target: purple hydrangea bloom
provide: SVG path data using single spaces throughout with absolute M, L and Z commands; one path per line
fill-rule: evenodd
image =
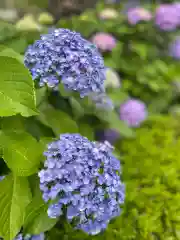
M 126 122 L 128 126 L 132 127 L 136 127 L 140 126 L 141 123 L 145 120 L 146 120 L 148 114 L 147 112 L 146 105 L 142 102 L 138 100 L 134 99 L 131 99 L 127 101 L 120 106 L 120 119 L 125 122 Z
M 78 91 L 82 98 L 92 92 L 104 92 L 105 71 L 104 62 L 102 57 L 98 51 L 95 45 L 84 39 L 82 37 L 79 33 L 74 32 L 67 29 L 57 29 L 52 31 L 45 35 L 42 35 L 40 40 L 36 41 L 33 45 L 28 48 L 25 54 L 25 59 L 24 61 L 25 65 L 30 71 L 32 75 L 33 79 L 39 79 L 39 85 L 42 86 L 46 85 L 51 88 L 56 89 L 60 81 L 61 80 L 67 90 L 74 91 Z
M 178 37 L 177 37 L 175 41 L 171 44 L 170 49 L 170 55 L 175 58 L 175 59 L 180 60 L 180 36 Z
M 180 2 L 178 3 L 179 2 L 175 2 L 174 1 L 173 6 L 175 9 L 179 18 L 179 27 L 180 25 Z
M 127 14 L 128 20 L 129 23 L 134 25 L 140 22 L 141 21 L 150 21 L 152 18 L 152 14 L 147 10 L 143 8 L 137 7 L 135 8 L 133 8 L 129 10 Z
M 179 24 L 179 14 L 176 8 L 176 7 L 173 6 L 173 4 L 161 4 L 156 10 L 155 18 L 155 22 L 158 27 L 162 30 L 169 31 L 175 30 Z
M 43 197 L 44 201 L 53 200 L 54 203 L 49 205 L 48 214 L 50 218 L 56 218 L 64 213 L 69 223 L 76 218 L 76 228 L 81 229 L 91 235 L 98 234 L 106 228 L 110 220 L 116 216 L 120 215 L 121 211 L 120 206 L 124 201 L 125 192 L 124 187 L 120 179 L 120 161 L 115 158 L 112 153 L 112 146 L 107 142 L 103 143 L 91 142 L 86 138 L 78 134 L 62 134 L 58 140 L 49 144 L 47 151 L 43 154 L 47 157 L 44 166 L 46 168 L 39 172 L 40 182 L 40 188 L 43 193 Z M 64 211 L 64 206 L 66 206 L 66 211 Z

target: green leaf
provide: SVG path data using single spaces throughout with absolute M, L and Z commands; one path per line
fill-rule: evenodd
M 43 150 L 42 148 L 42 144 L 38 143 L 31 135 L 25 132 L 21 131 L 13 131 L 3 130 L 0 135 L 0 144 L 2 148 L 3 152 L 3 156 L 4 160 L 9 168 L 13 171 L 12 172 L 18 176 L 28 176 L 36 172 L 37 171 L 41 160 L 43 156 L 42 155 Z
M 88 124 L 82 123 L 80 124 L 79 125 L 79 132 L 82 136 L 86 137 L 90 140 L 92 140 L 90 141 L 94 140 L 94 132 L 93 128 L 91 128 Z
M 27 233 L 33 234 L 35 235 L 49 230 L 55 225 L 58 220 L 59 219 L 52 219 L 48 217 L 47 213 L 48 205 L 43 201 L 41 191 L 40 193 L 39 184 L 39 179 L 38 182 L 35 178 L 36 181 L 33 181 L 33 187 L 35 187 L 35 193 L 31 202 L 28 206 L 25 213 L 24 227 L 24 231 Z M 33 178 L 35 177 L 34 175 Z
M 133 51 L 137 53 L 141 58 L 142 60 L 146 60 L 148 55 L 148 48 L 147 44 L 137 43 L 132 43 L 131 46 Z
M 43 88 L 36 89 L 36 102 L 37 108 L 46 98 L 46 89 L 47 91 L 46 87 L 41 87 Z
M 0 183 L 0 190 L 1 188 L 0 195 L 0 236 L 5 240 L 12 240 L 18 233 L 23 224 L 25 210 L 27 205 L 30 203 L 31 199 L 31 194 L 29 186 L 28 181 L 26 178 L 14 176 L 12 174 L 7 176 L 6 176 L 4 180 Z
M 4 46 L 5 47 L 1 49 L 3 50 L 0 49 L 0 56 L 2 56 L 14 58 L 20 62 L 21 63 L 23 63 L 23 56 L 13 50 L 14 49 L 8 48 Z
M 18 130 L 16 129 L 23 131 L 21 130 L 25 130 L 25 117 L 24 119 L 21 115 L 17 115 L 15 116 L 2 118 L 1 123 L 1 128 L 8 130 Z
M 128 97 L 127 93 L 123 92 L 122 89 L 117 89 L 115 90 L 114 90 L 108 93 L 108 96 L 114 103 L 119 105 L 120 104 L 126 100 L 128 99 Z
M 121 136 L 128 137 L 133 137 L 134 135 L 134 133 L 132 129 L 127 126 L 124 122 L 120 120 L 118 114 L 114 111 L 98 111 L 100 112 L 96 112 L 97 117 L 103 121 L 105 121 L 108 125 L 108 127 L 115 130 L 120 133 Z
M 8 57 L 2 56 L 0 58 L 0 99 L 1 105 L 0 112 L 0 116 L 11 116 L 20 113 L 22 116 L 27 117 L 38 114 L 35 105 L 35 95 L 33 81 L 30 75 L 28 70 L 20 63 L 16 60 L 16 59 Z
M 134 135 L 134 134 L 133 130 L 126 125 L 126 123 L 125 123 L 119 119 L 119 117 L 116 113 L 112 113 L 110 116 L 109 123 L 109 127 L 113 129 L 118 131 L 119 132 L 121 136 L 128 137 L 133 137 Z
M 51 128 L 53 128 L 52 129 L 56 135 L 57 136 L 62 133 L 76 133 L 78 132 L 78 128 L 76 122 L 67 114 L 66 113 L 59 110 L 57 110 L 49 105 L 45 105 L 45 109 L 44 107 L 40 112 L 40 114 L 38 117 L 39 120 L 45 125 Z
M 68 97 L 72 95 L 72 92 L 71 91 L 67 91 L 64 87 L 64 86 L 61 82 L 58 87 L 59 91 L 61 95 L 61 96 L 66 97 Z
M 72 97 L 68 100 L 70 100 L 70 105 L 71 103 L 72 110 L 74 114 L 74 115 L 76 118 L 77 119 L 83 116 L 85 112 L 83 107 L 81 103 L 80 104 L 80 100 L 79 102 L 75 97 Z

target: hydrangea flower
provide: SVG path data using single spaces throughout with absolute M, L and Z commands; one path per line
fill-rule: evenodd
M 129 23 L 133 25 L 134 25 L 140 22 L 141 21 L 150 21 L 152 18 L 152 14 L 147 10 L 143 8 L 137 7 L 135 8 L 133 8 L 129 10 L 127 14 L 128 20 Z
M 120 137 L 120 134 L 114 129 L 108 129 L 104 130 L 104 132 L 103 137 L 104 141 L 108 141 L 110 144 L 114 144 Z
M 25 54 L 25 59 L 24 61 L 25 65 L 30 71 L 32 75 L 33 79 L 39 79 L 39 85 L 41 86 L 48 85 L 48 87 L 56 89 L 60 81 L 61 80 L 67 90 L 74 91 L 78 91 L 82 98 L 92 92 L 105 92 L 104 88 L 105 72 L 104 62 L 102 57 L 99 53 L 95 45 L 84 39 L 82 37 L 79 33 L 74 32 L 67 29 L 57 29 L 52 31 L 45 35 L 42 35 L 40 40 L 36 41 L 33 45 L 28 48 Z
M 53 200 L 48 209 L 48 216 L 51 218 L 56 218 L 64 214 L 69 222 L 75 222 L 75 228 L 80 229 L 91 235 L 97 234 L 106 229 L 108 224 L 111 219 L 121 214 L 120 204 L 124 203 L 124 186 L 120 179 L 120 161 L 115 158 L 112 153 L 112 146 L 107 142 L 103 143 L 91 142 L 86 138 L 78 134 L 60 134 L 60 139 L 49 144 L 47 151 L 43 154 L 47 157 L 44 166 L 45 168 L 39 172 L 40 182 L 40 188 L 43 193 L 43 197 L 44 201 Z
M 106 8 L 100 12 L 99 15 L 100 19 L 105 20 L 114 19 L 118 18 L 119 14 L 118 13 L 115 9 L 111 8 Z
M 94 94 L 90 95 L 90 98 L 95 104 L 98 109 L 112 110 L 114 109 L 114 105 L 112 100 L 105 94 Z
M 120 119 L 125 122 L 126 122 L 128 126 L 133 127 L 137 127 L 145 120 L 146 120 L 148 114 L 147 112 L 146 105 L 142 102 L 138 100 L 134 99 L 131 99 L 127 101 L 120 106 L 120 110 L 119 111 L 120 115 Z
M 175 58 L 175 59 L 180 60 L 180 37 L 179 35 L 171 45 L 170 48 L 170 55 Z
M 121 81 L 119 75 L 118 76 L 117 72 L 110 68 L 107 68 L 106 70 L 106 74 L 105 87 L 108 88 L 108 87 L 111 88 L 120 88 L 121 84 Z
M 156 9 L 155 18 L 155 22 L 158 27 L 162 30 L 169 31 L 175 30 L 179 24 L 179 14 L 176 8 L 171 4 L 162 4 Z
M 100 50 L 104 52 L 105 51 L 110 51 L 114 48 L 116 47 L 117 40 L 116 42 L 116 40 L 111 34 L 100 32 L 98 33 L 97 33 L 93 36 L 91 40 L 93 44 L 95 44 Z

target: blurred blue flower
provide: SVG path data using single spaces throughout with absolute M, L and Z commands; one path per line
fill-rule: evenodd
M 113 144 L 120 138 L 120 134 L 114 129 L 108 129 L 104 130 L 104 134 L 103 138 L 104 136 L 104 141 L 108 141 L 109 143 Z
M 46 85 L 51 88 L 56 89 L 61 80 L 67 90 L 74 91 L 78 91 L 82 98 L 92 92 L 104 92 L 105 71 L 104 62 L 102 57 L 98 51 L 95 45 L 84 39 L 82 37 L 79 33 L 74 32 L 67 29 L 57 29 L 50 31 L 47 35 L 42 35 L 40 40 L 36 41 L 33 45 L 28 48 L 26 52 L 24 61 L 25 65 L 30 71 L 34 80 L 39 78 L 39 85 L 42 86 Z
M 98 234 L 106 228 L 110 220 L 121 213 L 120 205 L 124 202 L 125 193 L 124 186 L 120 179 L 120 161 L 115 158 L 112 153 L 112 146 L 107 142 L 103 143 L 91 142 L 86 138 L 78 134 L 62 134 L 58 140 L 49 144 L 47 151 L 43 154 L 47 157 L 44 166 L 46 168 L 39 172 L 40 182 L 40 188 L 43 193 L 43 197 L 44 201 L 53 200 L 53 204 L 51 203 L 48 210 L 48 214 L 50 218 L 55 218 L 64 214 L 69 222 L 76 220 L 75 228 L 81 229 L 91 235 Z
M 95 103 L 96 107 L 96 108 L 101 109 L 108 110 L 112 110 L 114 109 L 114 105 L 112 100 L 104 93 L 100 94 L 92 94 L 89 96 L 91 100 Z
M 174 58 L 178 60 L 180 60 L 180 36 L 178 36 L 175 40 L 170 46 L 170 55 Z

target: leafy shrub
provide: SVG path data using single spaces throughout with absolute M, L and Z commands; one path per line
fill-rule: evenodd
M 179 147 L 180 149 L 180 139 L 179 122 L 170 116 L 158 116 L 152 118 L 146 122 L 142 128 L 137 130 L 135 139 L 120 141 L 118 148 L 123 154 L 121 163 L 123 159 L 123 180 L 126 185 L 126 197 L 122 215 L 110 224 L 105 233 L 94 237 L 89 237 L 79 232 L 74 232 L 67 224 L 66 228 L 60 229 L 56 231 L 56 234 L 63 239 L 102 240 L 114 239 L 125 240 L 155 240 L 159 239 L 166 240 L 175 240 L 180 238 L 180 221 L 179 217 L 180 213 L 180 197 L 179 190 L 180 182 L 179 178 L 180 166 L 179 162 L 180 156 Z M 51 236 L 54 232 L 50 232 Z
M 134 226 L 130 234 L 134 235 L 133 239 L 179 239 L 180 221 L 179 222 L 180 206 L 179 201 L 180 197 L 179 192 L 179 181 L 180 163 L 179 165 L 180 154 L 179 150 L 180 144 L 180 138 L 179 125 L 178 121 L 168 116 L 158 116 L 160 117 L 155 117 L 145 123 L 143 127 L 136 132 L 136 139 L 128 141 L 123 141 L 121 145 L 121 149 L 123 153 L 123 160 L 124 164 L 123 171 L 123 178 L 126 183 L 127 191 L 127 196 L 124 217 L 121 217 L 124 221 L 120 231 L 123 237 L 125 233 L 122 228 L 126 229 L 126 224 Z

